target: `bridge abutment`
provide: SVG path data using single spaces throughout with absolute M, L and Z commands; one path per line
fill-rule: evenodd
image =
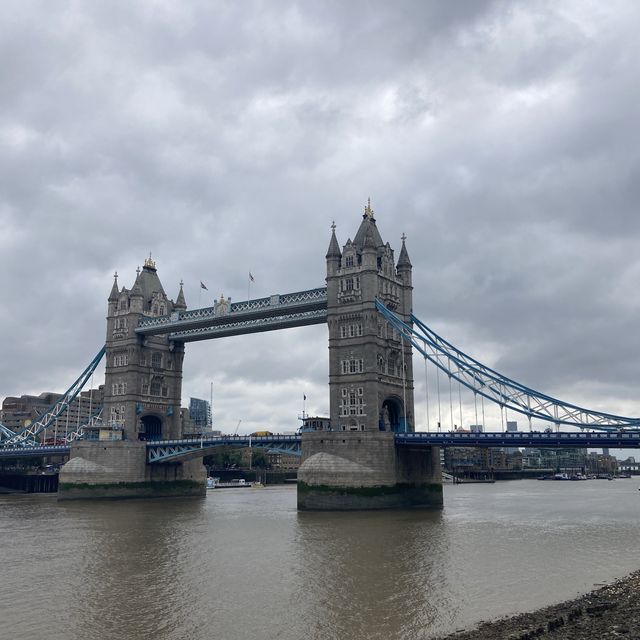
M 438 448 L 415 450 L 396 446 L 393 432 L 332 432 L 303 433 L 302 438 L 302 463 L 299 469 L 297 502 L 299 510 L 348 510 L 414 508 L 440 508 L 443 503 L 439 452 Z

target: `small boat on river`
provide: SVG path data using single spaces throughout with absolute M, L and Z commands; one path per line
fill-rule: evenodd
M 244 479 L 234 479 L 229 482 L 221 482 L 219 478 L 208 477 L 207 480 L 207 489 L 235 488 L 248 488 L 252 487 L 252 483 L 248 482 Z

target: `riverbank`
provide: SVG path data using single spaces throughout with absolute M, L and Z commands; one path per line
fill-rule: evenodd
M 457 632 L 435 640 L 532 640 L 537 637 L 546 640 L 604 640 L 617 638 L 640 639 L 640 571 L 636 571 L 628 576 L 571 600 L 532 612 L 481 624 L 474 629 Z

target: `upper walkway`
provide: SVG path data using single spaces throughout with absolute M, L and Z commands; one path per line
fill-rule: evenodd
M 145 335 L 169 334 L 169 339 L 181 342 L 187 342 L 287 328 L 327 323 L 327 291 L 325 287 L 305 291 L 283 294 L 276 294 L 268 297 L 233 303 L 216 303 L 213 307 L 201 308 L 188 311 L 177 311 L 167 316 L 143 318 L 135 330 L 136 334 Z

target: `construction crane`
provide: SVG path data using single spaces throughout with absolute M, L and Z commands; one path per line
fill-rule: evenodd
M 237 435 L 239 427 L 242 421 L 243 420 L 239 420 L 236 426 L 234 433 L 234 435 Z

